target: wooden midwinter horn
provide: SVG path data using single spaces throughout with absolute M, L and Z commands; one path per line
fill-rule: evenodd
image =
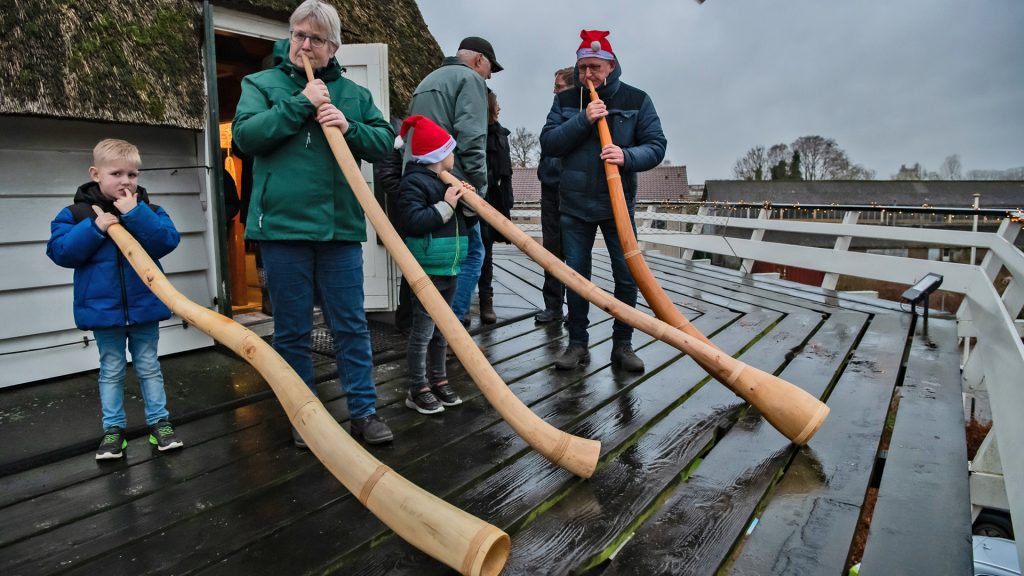
M 570 289 L 616 318 L 688 354 L 712 376 L 759 410 L 768 422 L 793 442 L 801 445 L 806 444 L 827 417 L 829 409 L 824 403 L 804 390 L 782 379 L 753 367 L 660 320 L 622 303 L 576 272 L 530 237 L 473 192 L 467 190 L 460 198 L 496 230 Z M 442 173 L 441 179 L 452 185 L 460 185 L 458 179 L 447 173 Z
M 505 565 L 510 551 L 510 540 L 505 532 L 453 506 L 410 482 L 372 456 L 342 428 L 292 368 L 262 339 L 250 330 L 230 319 L 193 302 L 176 290 L 134 237 L 121 224 L 112 224 L 107 231 L 136 272 L 160 300 L 185 321 L 229 348 L 256 368 L 271 386 L 290 420 L 314 454 L 336 478 L 380 520 L 413 546 L 465 575 L 498 575 Z M 99 206 L 94 206 L 96 213 L 103 213 Z
M 323 126 L 324 133 L 337 162 L 361 206 L 386 248 L 401 270 L 411 288 L 443 334 L 462 364 L 489 402 L 505 420 L 527 443 L 552 462 L 581 477 L 589 478 L 595 470 L 600 452 L 600 442 L 568 434 L 550 425 L 538 417 L 514 395 L 486 359 L 397 233 L 367 186 L 340 130 L 336 127 Z M 302 55 L 308 81 L 314 80 L 313 72 L 306 56 Z
M 668 297 L 651 272 L 637 243 L 632 224 L 624 197 L 621 176 L 617 166 L 608 162 L 604 162 L 605 174 L 618 237 L 630 272 L 644 297 L 658 318 L 713 347 L 713 343 L 686 319 Z M 602 148 L 613 143 L 606 118 L 602 117 L 597 122 L 599 137 Z M 592 102 L 600 98 L 591 81 L 586 80 Z

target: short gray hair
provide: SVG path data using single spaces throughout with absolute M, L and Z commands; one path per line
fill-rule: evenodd
M 473 50 L 467 49 L 459 49 L 456 53 L 456 57 L 465 63 L 466 63 L 482 53 Z
M 327 35 L 327 40 L 334 43 L 336 47 L 341 47 L 341 28 L 340 17 L 335 7 L 319 0 L 306 0 L 295 9 L 290 17 L 288 25 L 292 28 L 302 22 L 311 21 Z

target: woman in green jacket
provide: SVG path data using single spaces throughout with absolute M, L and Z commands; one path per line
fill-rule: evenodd
M 274 347 L 315 393 L 311 340 L 314 294 L 318 295 L 324 318 L 333 333 L 338 375 L 346 393 L 352 434 L 373 444 L 391 441 L 393 433 L 376 413 L 376 391 L 372 376 L 371 342 L 363 304 L 362 245 L 366 238 L 364 214 L 331 152 L 321 126 L 337 126 L 357 160 L 375 162 L 389 154 L 395 134 L 366 89 L 345 78 L 334 55 L 340 46 L 340 19 L 335 8 L 316 0 L 305 0 L 290 17 L 290 38 L 274 45 L 275 67 L 245 77 L 232 128 L 233 143 L 253 160 L 253 186 L 245 237 L 260 242 L 275 321 Z M 309 57 L 316 79 L 307 83 L 301 55 Z M 293 428 L 295 445 L 306 446 Z

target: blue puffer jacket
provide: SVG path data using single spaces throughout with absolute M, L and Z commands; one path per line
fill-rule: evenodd
M 461 265 L 468 250 L 468 228 L 461 210 L 453 210 L 443 199 L 448 186 L 441 181 L 437 174 L 422 164 L 408 162 L 405 168 L 394 213 L 392 218 L 410 251 L 426 274 L 433 276 L 455 276 L 459 274 Z
M 600 158 L 601 147 L 596 124 L 591 124 L 586 120 L 585 109 L 590 100 L 586 87 L 579 84 L 577 68 L 575 88 L 556 95 L 540 137 L 542 155 L 561 158 L 560 189 L 560 211 L 584 220 L 594 222 L 613 218 L 603 164 Z M 634 210 L 636 191 L 636 173 L 651 169 L 659 165 L 664 158 L 667 144 L 658 115 L 650 98 L 645 92 L 621 82 L 622 63 L 618 60 L 604 85 L 598 87 L 598 95 L 606 105 L 609 113 L 607 118 L 613 142 L 623 149 L 625 161 L 620 170 L 626 203 L 631 214 Z
M 47 254 L 57 265 L 74 269 L 74 315 L 76 326 L 83 330 L 117 327 L 167 319 L 172 313 L 148 288 L 123 256 L 115 243 L 94 224 L 95 215 L 91 206 L 98 205 L 105 211 L 120 215 L 121 224 L 134 236 L 154 261 L 170 253 L 179 244 L 180 236 L 166 212 L 158 206 L 149 204 L 145 188 L 138 187 L 138 205 L 126 214 L 119 214 L 111 201 L 103 196 L 95 182 L 89 182 L 78 188 L 73 205 L 62 209 L 51 223 L 51 236 L 47 245 Z

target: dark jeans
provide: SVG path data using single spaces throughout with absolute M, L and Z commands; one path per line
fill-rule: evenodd
M 372 376 L 373 367 L 370 334 L 364 309 L 362 245 L 355 242 L 279 241 L 260 241 L 270 296 L 274 310 L 274 348 L 316 395 L 311 344 L 311 334 L 313 321 L 314 291 L 319 295 L 323 316 L 333 335 L 339 382 L 345 391 L 351 419 L 363 418 L 375 413 L 376 391 Z
M 403 275 L 400 282 L 398 304 L 394 314 L 395 327 L 401 331 L 407 331 L 411 329 L 412 321 L 412 309 L 413 311 L 411 289 L 404 275 Z
M 445 338 L 418 298 L 414 296 L 412 306 L 412 325 L 407 346 L 408 377 L 410 390 L 417 391 L 446 379 L 446 353 L 447 343 Z M 429 277 L 446 302 L 450 305 L 456 289 L 457 276 L 429 276 Z
M 542 185 L 541 202 L 541 219 L 543 247 L 557 257 L 564 260 L 561 232 L 558 187 Z M 543 289 L 543 297 L 545 309 L 561 311 L 563 302 L 565 298 L 565 286 L 554 276 L 545 270 Z
M 486 298 L 493 298 L 493 288 L 492 284 L 493 276 L 493 260 L 492 255 L 494 242 L 493 238 L 494 232 L 486 223 L 481 223 L 481 238 L 484 251 L 484 255 L 478 285 L 478 296 L 481 302 Z
M 614 282 L 614 295 L 616 299 L 632 307 L 636 305 L 638 288 L 627 266 L 622 248 L 618 238 L 614 220 L 610 219 L 597 222 L 589 222 L 563 213 L 560 218 L 563 247 L 567 265 L 587 279 L 591 279 L 592 253 L 597 231 L 600 229 L 611 260 Z M 568 291 L 568 314 L 567 325 L 570 345 L 586 346 L 588 342 L 587 328 L 589 324 L 588 315 L 590 303 L 572 291 Z M 633 330 L 628 324 L 615 320 L 613 327 L 613 345 L 630 344 Z

